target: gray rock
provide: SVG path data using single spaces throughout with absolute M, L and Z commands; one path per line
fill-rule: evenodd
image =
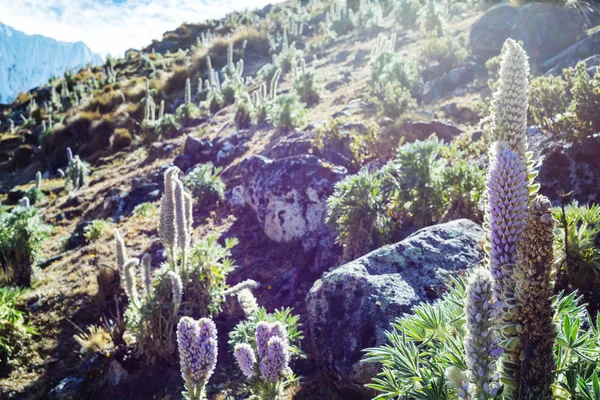
M 466 63 L 466 64 L 451 70 L 437 78 L 427 82 L 423 85 L 422 100 L 426 102 L 431 102 L 439 99 L 452 92 L 459 87 L 467 84 L 474 80 L 476 75 L 475 63 L 471 62 Z
M 277 242 L 289 242 L 299 239 L 307 233 L 315 231 L 323 225 L 326 209 L 326 199 L 333 193 L 334 184 L 345 176 L 346 172 L 344 168 L 327 164 L 311 154 L 284 158 L 279 160 L 272 160 L 262 156 L 253 156 L 246 159 L 240 164 L 244 189 L 244 200 L 253 209 L 264 232 L 271 239 Z
M 561 194 L 573 191 L 573 199 L 579 201 L 579 204 L 600 203 L 600 156 L 600 137 L 595 137 L 580 143 L 571 144 L 542 142 L 543 148 L 539 150 L 541 163 L 539 170 L 540 193 L 546 196 L 555 204 L 559 203 Z
M 129 374 L 121 364 L 116 360 L 112 360 L 109 365 L 107 375 L 107 379 L 110 386 L 116 386 L 129 376 Z
M 437 291 L 443 287 L 450 277 L 455 276 L 458 272 L 477 265 L 483 258 L 482 244 L 485 231 L 476 223 L 463 219 L 421 229 L 399 243 L 382 247 L 325 275 L 315 283 L 307 296 L 307 312 L 310 332 L 317 360 L 324 371 L 340 389 L 348 389 L 365 395 L 364 385 L 378 372 L 379 365 L 361 362 L 364 348 L 380 345 L 386 342 L 385 332 L 396 319 L 406 313 L 410 313 L 413 307 L 421 302 L 433 300 Z
M 195 163 L 211 161 L 217 154 L 218 150 L 214 148 L 213 140 L 205 139 L 198 139 L 191 135 L 188 135 L 185 143 L 184 150 L 184 154 L 192 157 Z
M 542 63 L 574 43 L 584 35 L 586 23 L 584 18 L 576 9 L 555 5 L 533 2 L 520 7 L 518 18 L 511 32 L 511 38 L 523 41 L 525 49 L 530 59 L 536 63 Z
M 75 376 L 70 376 L 60 381 L 58 385 L 53 388 L 48 394 L 48 399 L 53 400 L 76 400 L 81 398 L 80 389 L 84 380 L 83 378 Z
M 595 31 L 595 32 L 573 44 L 554 56 L 547 60 L 541 65 L 543 70 L 548 70 L 547 74 L 558 75 L 562 74 L 562 69 L 576 65 L 578 61 L 600 53 L 600 31 Z
M 415 139 L 420 140 L 424 140 L 434 133 L 436 133 L 437 137 L 447 143 L 451 142 L 458 135 L 464 131 L 450 120 L 439 120 L 435 119 L 429 122 L 423 121 L 416 121 L 406 122 L 405 127 L 408 132 L 409 130 Z
M 505 4 L 501 4 L 490 9 L 472 25 L 470 33 L 470 44 L 473 54 L 481 60 L 485 61 L 491 57 L 498 55 L 504 42 L 510 35 L 512 29 L 518 19 L 519 10 L 515 7 Z
M 244 187 L 240 185 L 226 191 L 224 195 L 226 201 L 233 207 L 242 207 L 245 205 L 244 194 Z

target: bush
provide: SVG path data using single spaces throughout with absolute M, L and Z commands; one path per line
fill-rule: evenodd
M 185 187 L 189 189 L 197 200 L 198 204 L 202 206 L 210 205 L 223 198 L 225 189 L 226 188 L 224 183 L 218 175 L 222 169 L 214 167 L 212 163 L 208 161 L 208 163 L 198 165 L 188 174 L 183 179 L 183 183 Z
M 417 106 L 416 100 L 411 95 L 410 90 L 395 81 L 387 83 L 383 88 L 379 96 L 373 96 L 369 98 L 369 101 L 377 106 L 379 115 L 387 117 L 395 120 L 403 114 Z
M 580 206 L 575 202 L 560 208 L 556 208 L 553 214 L 558 226 L 555 232 L 555 245 L 556 257 L 555 262 L 557 269 L 557 282 L 561 288 L 569 290 L 577 290 L 585 296 L 596 310 L 600 310 L 600 212 L 600 206 L 594 204 Z
M 171 114 L 165 114 L 162 118 L 157 121 L 154 126 L 154 130 L 159 139 L 161 137 L 167 138 L 172 137 L 181 127 L 177 121 L 177 117 Z
M 444 23 L 441 10 L 439 9 L 440 5 L 436 1 L 432 0 L 428 0 L 427 4 L 422 7 L 418 12 L 417 23 L 424 34 L 431 35 L 442 36 L 444 31 L 443 27 Z
M 428 140 L 405 144 L 398 148 L 395 160 L 387 164 L 384 170 L 384 180 L 383 185 L 386 196 L 390 199 L 393 208 L 398 213 L 397 218 L 403 218 L 408 217 L 417 228 L 430 225 L 442 216 L 444 207 L 441 174 L 445 161 L 438 158 L 442 144 L 436 138 Z
M 243 88 L 242 84 L 239 80 L 231 78 L 233 79 L 227 79 L 223 82 L 221 92 L 223 97 L 224 105 L 231 105 L 235 102 L 237 97 L 241 97 L 241 92 L 242 94 Z
M 128 129 L 124 128 L 116 128 L 111 138 L 111 147 L 115 150 L 119 150 L 124 148 L 130 145 L 133 139 L 131 133 Z
M 252 122 L 252 114 L 253 112 L 251 103 L 246 97 L 242 96 L 236 100 L 234 107 L 234 121 L 238 129 L 246 129 L 250 127 Z
M 132 211 L 132 216 L 135 217 L 148 217 L 154 215 L 158 212 L 158 208 L 152 203 L 148 202 L 144 202 L 137 205 L 135 207 Z
M 304 104 L 299 102 L 297 96 L 292 94 L 285 94 L 277 97 L 268 111 L 270 121 L 279 129 L 283 131 L 289 131 L 304 124 L 307 111 Z
M 389 52 L 382 52 L 375 57 L 370 63 L 371 71 L 371 81 L 373 85 L 372 92 L 376 95 L 381 94 L 388 83 L 397 83 L 401 86 L 407 88 L 412 94 L 416 94 L 416 92 L 422 83 L 422 81 L 416 64 L 404 58 L 402 54 Z
M 453 36 L 442 36 L 444 37 L 426 39 L 419 48 L 419 59 L 422 65 L 427 65 L 430 61 L 436 62 L 446 71 L 451 69 L 465 62 L 469 54 L 463 43 L 457 38 Z
M 405 29 L 409 29 L 415 27 L 417 18 L 418 12 L 421 7 L 421 4 L 419 0 L 399 0 L 395 2 L 395 7 L 393 11 L 394 16 L 396 21 Z
M 338 242 L 343 246 L 344 260 L 351 260 L 387 243 L 391 230 L 391 220 L 387 213 L 385 197 L 382 188 L 382 180 L 375 174 L 364 172 L 355 175 L 351 175 L 336 184 L 334 193 L 327 199 L 327 222 L 332 225 L 336 233 Z
M 220 110 L 225 105 L 225 100 L 221 91 L 214 89 L 209 89 L 207 96 L 207 100 L 209 111 L 213 114 Z
M 531 102 L 530 109 L 535 122 L 542 127 L 552 131 L 561 138 L 569 142 L 584 140 L 591 134 L 600 131 L 600 118 L 596 111 L 600 105 L 600 73 L 596 72 L 592 78 L 588 74 L 585 63 L 579 62 L 575 68 L 565 69 L 561 77 L 542 77 L 534 79 L 531 83 L 529 96 Z
M 23 345 L 24 339 L 37 332 L 26 320 L 26 314 L 18 308 L 19 299 L 24 292 L 24 289 L 5 287 L 0 287 L 0 365 L 4 365 Z
M 323 90 L 322 79 L 314 70 L 306 68 L 304 59 L 301 59 L 301 66 L 297 71 L 294 83 L 294 88 L 301 102 L 311 105 L 316 104 L 320 101 L 320 97 Z
M 112 222 L 105 220 L 93 220 L 89 225 L 85 226 L 84 231 L 84 236 L 88 244 L 96 241 L 102 238 L 113 234 L 114 225 Z
M 185 126 L 191 123 L 196 118 L 200 117 L 201 113 L 200 109 L 195 104 L 190 102 L 190 103 L 180 105 L 176 110 L 175 118 L 180 125 Z
M 30 286 L 34 264 L 44 241 L 51 233 L 52 227 L 44 223 L 38 213 L 38 209 L 34 207 L 25 207 L 18 205 L 9 212 L 0 207 L 0 264 L 1 272 L 0 281 L 21 286 Z
M 267 63 L 260 68 L 256 74 L 256 80 L 259 81 L 266 82 L 264 83 L 269 84 L 274 75 L 278 68 L 277 65 L 271 63 Z
M 24 197 L 26 197 L 30 200 L 30 204 L 32 205 L 39 204 L 39 202 L 43 200 L 45 197 L 44 193 L 39 189 L 35 187 L 32 187 L 25 192 Z

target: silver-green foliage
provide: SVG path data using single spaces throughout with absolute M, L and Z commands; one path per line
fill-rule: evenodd
M 186 188 L 190 190 L 199 205 L 205 206 L 208 205 L 213 204 L 218 200 L 223 198 L 224 192 L 226 187 L 225 184 L 219 176 L 222 168 L 218 167 L 214 167 L 212 163 L 208 161 L 208 163 L 198 165 L 188 174 L 183 179 L 183 183 Z
M 86 180 L 89 173 L 89 164 L 81 160 L 78 155 L 73 156 L 69 147 L 67 150 L 69 162 L 67 168 L 65 172 L 65 184 L 70 186 L 72 190 L 76 190 L 80 189 L 86 185 Z

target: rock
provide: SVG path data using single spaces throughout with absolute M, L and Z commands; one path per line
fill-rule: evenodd
M 191 135 L 188 135 L 185 143 L 184 150 L 184 154 L 190 156 L 195 162 L 195 163 L 211 161 L 217 154 L 218 150 L 214 149 L 213 141 L 206 139 L 198 139 Z
M 66 245 L 66 250 L 70 250 L 86 245 L 85 231 L 85 227 L 92 225 L 92 221 L 82 221 L 77 224 L 75 229 L 71 235 Z
M 555 204 L 559 203 L 561 194 L 573 191 L 573 199 L 579 201 L 579 204 L 600 203 L 600 164 L 600 159 L 598 155 L 600 151 L 600 137 L 595 137 L 580 143 L 567 144 L 555 143 L 548 145 L 548 140 L 543 144 L 544 148 L 541 150 L 538 182 L 541 184 L 540 193 L 546 196 Z
M 362 362 L 362 349 L 383 344 L 387 341 L 384 333 L 398 317 L 410 312 L 414 306 L 422 302 L 434 300 L 434 293 L 443 288 L 448 279 L 463 270 L 476 266 L 483 258 L 482 243 L 484 239 L 484 231 L 481 226 L 469 220 L 463 219 L 421 229 L 400 242 L 380 248 L 356 260 L 339 267 L 315 282 L 306 299 L 309 330 L 318 363 L 339 389 L 346 389 L 365 394 L 364 384 L 377 374 L 380 367 L 376 364 Z
M 173 160 L 173 164 L 178 167 L 181 171 L 186 171 L 191 168 L 195 165 L 194 159 L 195 158 L 190 155 L 186 154 L 182 154 L 178 156 Z
M 108 368 L 107 379 L 110 386 L 117 386 L 121 382 L 128 377 L 128 373 L 118 361 L 113 359 L 110 363 Z
M 450 120 L 437 120 L 435 119 L 429 122 L 423 121 L 406 122 L 405 127 L 407 130 L 411 132 L 415 139 L 420 140 L 424 140 L 429 137 L 432 133 L 436 133 L 438 138 L 448 143 L 452 141 L 458 135 L 464 131 Z
M 244 194 L 244 187 L 240 185 L 228 190 L 224 194 L 225 199 L 229 204 L 230 206 L 235 207 L 242 207 L 245 205 Z
M 70 376 L 60 381 L 58 385 L 51 389 L 48 395 L 48 400 L 77 400 L 81 398 L 81 394 L 79 392 L 80 389 L 84 380 L 83 378 L 75 376 Z
M 470 44 L 473 54 L 483 62 L 490 58 L 499 54 L 506 39 L 510 37 L 511 31 L 518 19 L 519 9 L 510 5 L 505 4 L 501 4 L 491 8 L 472 25 L 470 33 Z
M 564 68 L 575 66 L 579 60 L 585 59 L 600 53 L 600 30 L 599 30 L 573 44 L 554 56 L 544 62 L 541 66 L 543 70 L 548 70 L 547 74 L 560 75 Z
M 299 239 L 307 233 L 315 231 L 323 225 L 326 209 L 326 200 L 333 192 L 334 184 L 345 176 L 347 170 L 323 162 L 311 154 L 284 158 L 279 160 L 272 160 L 262 156 L 253 156 L 243 160 L 240 166 L 244 188 L 244 200 L 253 209 L 264 232 L 271 239 L 277 242 L 288 242 Z
M 293 156 L 297 156 L 307 154 L 312 154 L 317 150 L 313 145 L 315 137 L 315 132 L 307 132 L 297 131 L 283 138 L 274 146 L 269 155 L 273 158 L 276 159 Z
M 302 245 L 309 271 L 318 277 L 324 272 L 338 265 L 340 259 L 342 254 L 342 249 L 338 242 L 335 234 L 328 225 L 324 225 L 316 231 L 306 234 L 302 239 Z
M 11 205 L 13 205 L 17 204 L 20 199 L 25 195 L 25 191 L 18 189 L 14 188 L 9 191 L 7 195 L 6 204 Z
M 444 74 L 440 77 L 425 83 L 423 87 L 422 96 L 422 100 L 426 102 L 431 102 L 441 98 L 455 90 L 455 89 L 468 83 L 474 80 L 476 75 L 475 70 L 475 63 L 469 62 L 464 65 L 453 69 Z
M 444 112 L 446 116 L 461 123 L 477 124 L 481 118 L 478 112 L 473 109 L 470 105 L 461 104 L 453 102 L 440 107 L 440 110 Z
M 34 154 L 34 148 L 30 145 L 23 145 L 18 148 L 15 151 L 11 161 L 11 169 L 16 170 L 24 168 L 30 165 L 32 161 Z
M 114 212 L 115 216 L 129 215 L 137 205 L 147 202 L 151 202 L 159 200 L 162 192 L 161 184 L 151 182 L 149 183 L 142 184 L 134 188 L 129 191 L 118 196 L 117 205 Z
M 542 63 L 574 43 L 584 35 L 586 21 L 579 11 L 573 8 L 536 2 L 532 2 L 525 5 L 519 9 L 518 19 L 512 29 L 510 37 L 517 41 L 523 41 L 524 47 L 531 61 L 538 63 Z

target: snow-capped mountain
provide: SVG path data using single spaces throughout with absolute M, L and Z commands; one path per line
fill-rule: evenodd
M 59 76 L 69 70 L 84 66 L 89 63 L 96 65 L 103 62 L 102 58 L 93 52 L 82 42 L 68 43 L 59 41 L 39 35 L 28 35 L 5 25 L 0 22 L 0 103 L 11 103 L 18 93 L 44 84 L 53 76 Z

